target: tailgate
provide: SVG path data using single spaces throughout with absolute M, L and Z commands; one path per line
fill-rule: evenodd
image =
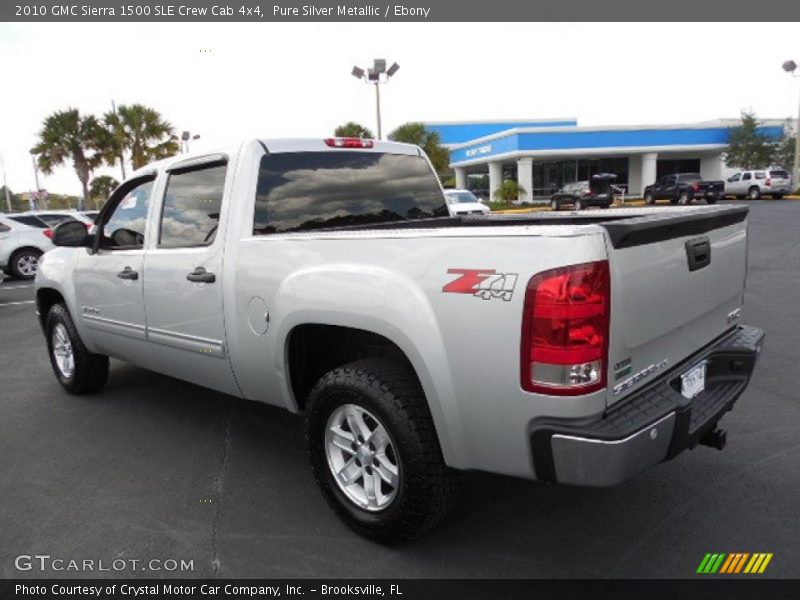
M 694 208 L 693 210 L 642 217 L 604 225 L 607 231 L 612 296 L 609 348 L 609 384 L 608 405 L 618 401 L 702 348 L 737 323 L 743 296 L 747 257 L 746 224 L 747 207 Z

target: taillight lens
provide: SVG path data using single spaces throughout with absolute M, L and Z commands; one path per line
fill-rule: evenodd
M 696 182 L 692 184 L 692 190 L 695 192 L 699 191 L 699 183 Z
M 374 141 L 370 139 L 352 138 L 327 138 L 323 141 L 330 147 L 341 148 L 372 148 L 374 145 Z
M 526 290 L 522 328 L 521 357 L 521 386 L 525 391 L 556 395 L 576 395 L 589 393 L 604 388 L 606 384 L 610 299 L 609 267 L 607 260 L 554 269 L 537 274 L 529 282 Z
M 51 239 L 52 239 L 53 235 L 53 233 L 52 229 L 45 229 L 42 231 L 45 236 Z
M 771 185 L 771 179 L 766 179 L 765 183 L 766 187 L 770 187 Z

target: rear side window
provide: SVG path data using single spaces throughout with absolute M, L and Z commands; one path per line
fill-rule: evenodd
M 48 228 L 48 225 L 38 217 L 30 215 L 18 215 L 14 216 L 9 216 L 9 218 L 23 224 L 33 227 L 45 229 Z
M 765 172 L 759 171 L 757 172 L 755 172 L 755 179 L 762 180 L 766 178 L 766 176 Z
M 420 219 L 448 216 L 446 203 L 437 179 L 426 160 L 422 156 L 346 151 L 267 154 L 261 160 L 255 203 L 254 234 L 259 235 Z
M 160 232 L 159 247 L 168 248 L 207 246 L 212 244 L 216 236 L 224 190 L 227 165 L 224 161 L 184 170 L 177 170 L 170 173 L 163 205 Z
M 770 177 L 776 179 L 788 179 L 789 177 L 788 172 L 784 170 L 772 170 L 768 173 L 770 173 Z
M 742 175 L 742 180 L 750 180 L 751 178 L 751 173 L 747 172 Z

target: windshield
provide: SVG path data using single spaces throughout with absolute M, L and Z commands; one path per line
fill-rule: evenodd
M 471 192 L 467 191 L 463 191 L 457 192 L 448 191 L 444 193 L 446 198 L 449 204 L 460 203 L 478 203 L 479 201 L 477 197 Z

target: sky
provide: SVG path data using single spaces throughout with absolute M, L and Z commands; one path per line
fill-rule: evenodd
M 752 41 L 753 24 L 606 24 L 322 23 L 162 24 L 94 23 L 90 24 L 0 23 L 0 147 L 9 188 L 18 193 L 35 189 L 30 152 L 43 120 L 49 113 L 70 107 L 99 115 L 111 109 L 112 99 L 118 104 L 142 103 L 158 110 L 178 130 L 200 135 L 190 149 L 205 151 L 255 137 L 320 137 L 331 135 L 335 126 L 352 119 L 375 131 L 375 101 L 373 89 L 349 75 L 353 65 L 367 66 L 376 57 L 399 63 L 401 68 L 381 93 L 384 134 L 405 121 L 430 121 L 577 117 L 579 125 L 623 125 L 676 123 L 738 117 L 742 109 L 753 109 L 759 117 L 784 119 L 797 116 L 800 80 L 783 73 L 781 63 L 790 58 L 800 62 L 796 23 L 758 24 L 769 36 Z M 55 193 L 80 193 L 80 184 L 70 164 L 41 179 L 41 186 Z M 96 173 L 120 177 L 119 167 L 99 169 Z

